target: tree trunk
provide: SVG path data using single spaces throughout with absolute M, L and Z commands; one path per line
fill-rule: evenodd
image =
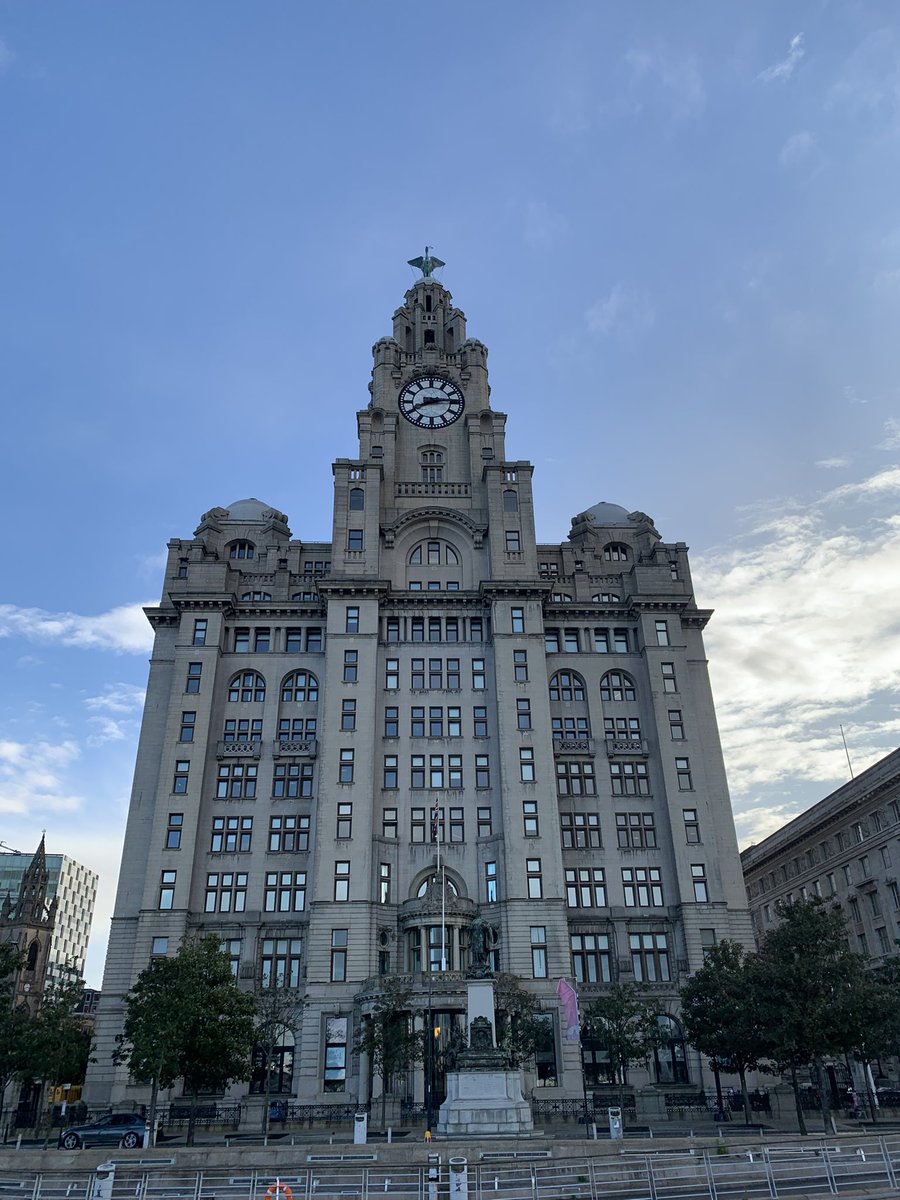
M 739 1072 L 745 1119 L 745 1123 L 748 1127 L 752 1123 L 751 1116 L 751 1110 L 749 1094 L 746 1078 L 746 1073 L 745 1068 L 741 1067 Z
M 194 1143 L 197 1109 L 197 1104 L 198 1096 L 196 1091 L 192 1093 L 189 1111 L 189 1118 L 186 1139 L 186 1146 L 192 1147 Z
M 152 1078 L 151 1087 L 151 1092 L 148 1119 L 149 1132 L 148 1137 L 148 1147 L 153 1148 L 156 1144 L 156 1116 L 158 1100 L 159 1080 L 158 1074 Z
M 796 1067 L 791 1065 L 791 1084 L 794 1096 L 795 1106 L 798 1122 L 798 1128 L 801 1135 L 807 1136 L 807 1129 L 800 1099 L 799 1088 L 797 1078 Z
M 264 1139 L 268 1137 L 270 1120 L 271 1074 L 271 1047 L 267 1045 L 265 1051 L 265 1072 L 264 1099 L 262 1123 L 262 1133 Z
M 873 1123 L 877 1121 L 877 1106 L 875 1102 L 875 1094 L 870 1085 L 871 1081 L 870 1060 L 866 1058 L 862 1059 L 865 1091 L 869 1101 L 869 1107 Z

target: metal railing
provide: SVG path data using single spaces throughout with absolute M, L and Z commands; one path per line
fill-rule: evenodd
M 469 1200 L 708 1200 L 748 1200 L 813 1195 L 832 1196 L 851 1191 L 897 1188 L 900 1165 L 900 1138 L 797 1142 L 768 1145 L 737 1152 L 692 1149 L 651 1154 L 629 1152 L 615 1156 L 537 1161 L 481 1161 L 471 1152 L 468 1169 Z M 429 1187 L 428 1168 L 386 1163 L 361 1166 L 329 1161 L 324 1154 L 311 1161 L 298 1153 L 297 1165 L 279 1168 L 278 1181 L 291 1189 L 293 1200 L 368 1200 L 388 1196 L 398 1200 L 441 1200 L 448 1195 L 447 1163 L 442 1164 L 436 1186 Z M 236 1165 L 229 1170 L 187 1171 L 163 1162 L 155 1166 L 119 1160 L 111 1200 L 264 1200 L 276 1177 L 273 1169 Z M 0 1200 L 91 1200 L 95 1174 L 74 1169 L 37 1173 L 16 1170 L 14 1163 L 0 1170 Z

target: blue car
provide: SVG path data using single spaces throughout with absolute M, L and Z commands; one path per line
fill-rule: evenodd
M 130 1149 L 143 1145 L 144 1136 L 147 1126 L 144 1118 L 134 1113 L 114 1113 L 105 1115 L 93 1123 L 64 1130 L 60 1134 L 58 1142 L 59 1148 L 70 1150 L 93 1145 L 112 1145 Z

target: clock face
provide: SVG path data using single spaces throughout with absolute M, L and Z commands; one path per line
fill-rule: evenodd
M 452 424 L 460 417 L 464 409 L 464 399 L 460 390 L 451 382 L 443 377 L 426 375 L 417 378 L 406 385 L 400 393 L 398 402 L 401 414 L 412 423 L 423 428 L 439 428 Z

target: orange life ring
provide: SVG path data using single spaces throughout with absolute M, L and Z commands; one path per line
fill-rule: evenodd
M 285 1200 L 292 1200 L 292 1190 L 288 1185 L 279 1181 L 270 1185 L 266 1192 L 266 1196 L 272 1200 L 281 1193 Z

